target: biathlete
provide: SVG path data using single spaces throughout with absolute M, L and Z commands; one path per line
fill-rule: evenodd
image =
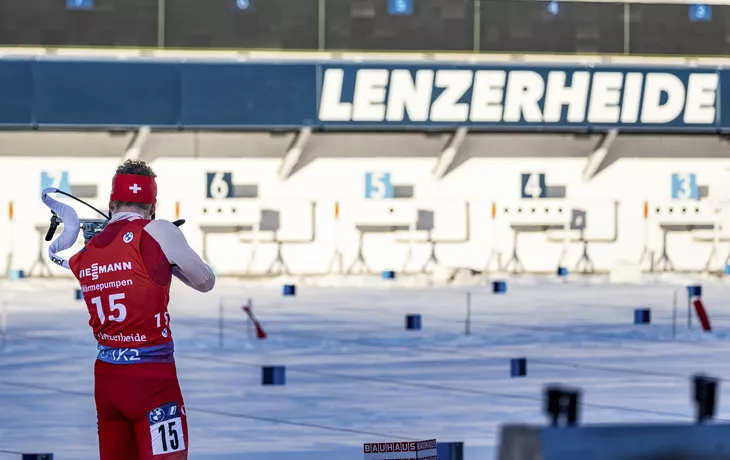
M 78 279 L 90 316 L 89 324 L 98 343 L 98 354 L 94 371 L 94 391 L 98 420 L 100 460 L 187 460 L 189 444 L 186 410 L 178 381 L 174 357 L 174 345 L 168 310 L 172 275 L 199 292 L 209 292 L 215 285 L 215 275 L 209 266 L 191 249 L 179 228 L 170 221 L 155 219 L 157 188 L 154 171 L 143 162 L 129 160 L 118 168 L 113 180 L 109 206 L 111 217 L 103 230 L 88 241 L 84 248 L 65 263 Z M 65 261 L 52 254 L 55 262 L 63 266 Z

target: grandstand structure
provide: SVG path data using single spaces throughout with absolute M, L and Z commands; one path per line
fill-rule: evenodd
M 459 0 L 302 0 L 295 2 L 287 0 L 211 0 L 204 2 L 193 0 L 67 0 L 52 2 L 33 0 L 19 2 L 4 0 L 0 3 L 0 43 L 8 45 L 74 46 L 152 48 L 185 48 L 299 50 L 375 50 L 433 52 L 578 53 L 591 54 L 684 55 L 727 55 L 729 50 L 727 17 L 730 7 L 721 0 L 709 0 L 697 5 L 681 0 L 645 1 Z
M 431 274 L 438 268 L 479 272 L 554 272 L 559 266 L 582 273 L 607 272 L 618 263 L 640 265 L 644 271 L 723 271 L 730 260 L 728 146 L 724 134 L 730 125 L 722 86 L 730 81 L 723 66 L 730 36 L 725 19 L 730 7 L 721 3 L 536 1 L 395 0 L 210 1 L 71 0 L 50 5 L 37 1 L 0 3 L 0 69 L 6 77 L 0 88 L 0 196 L 7 211 L 0 220 L 0 272 L 24 270 L 32 275 L 61 274 L 43 262 L 46 215 L 38 198 L 42 187 L 54 185 L 105 209 L 113 168 L 126 157 L 146 160 L 159 172 L 161 218 L 187 218 L 186 235 L 220 274 L 243 276 L 376 273 L 382 270 Z

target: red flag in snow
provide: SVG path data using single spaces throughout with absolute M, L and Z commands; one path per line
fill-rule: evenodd
M 260 340 L 263 340 L 267 338 L 267 334 L 266 333 L 261 325 L 255 317 L 250 306 L 242 306 L 242 308 L 247 314 L 253 323 L 256 329 L 257 338 Z
M 702 327 L 705 332 L 711 332 L 712 329 L 710 321 L 706 311 L 700 299 L 695 299 L 693 303 Z

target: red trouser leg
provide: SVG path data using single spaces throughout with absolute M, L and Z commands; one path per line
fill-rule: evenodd
M 99 437 L 101 460 L 186 460 L 188 451 L 188 438 L 187 419 L 174 364 L 145 364 L 117 365 L 97 361 L 95 368 L 95 395 L 99 420 Z
M 99 436 L 100 460 L 128 460 L 138 458 L 135 430 L 133 424 L 126 420 L 114 420 L 110 418 L 102 419 L 100 414 L 98 426 Z

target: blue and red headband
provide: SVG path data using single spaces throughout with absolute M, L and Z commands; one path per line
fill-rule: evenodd
M 156 182 L 154 177 L 126 174 L 116 174 L 113 179 L 112 185 L 111 200 L 125 202 L 147 204 L 156 204 L 157 188 Z

